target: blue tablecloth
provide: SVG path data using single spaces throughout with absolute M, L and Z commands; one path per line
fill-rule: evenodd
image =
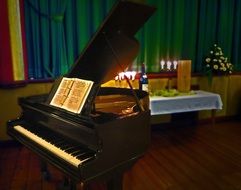
M 204 91 L 198 90 L 200 91 L 195 91 L 195 94 L 191 95 L 184 96 L 168 97 L 154 96 L 150 97 L 150 103 L 151 115 L 167 114 L 174 113 L 187 112 L 192 111 L 207 110 L 218 109 L 222 109 L 222 102 L 221 98 L 219 94 Z

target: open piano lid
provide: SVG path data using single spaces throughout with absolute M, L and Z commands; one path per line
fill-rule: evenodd
M 122 0 L 117 2 L 113 7 L 108 15 L 91 40 L 68 73 L 66 77 L 75 78 L 79 78 L 93 81 L 97 84 L 101 84 L 106 82 L 112 79 L 120 72 L 121 72 L 131 64 L 137 55 L 139 48 L 139 43 L 135 40 L 134 35 L 142 26 L 153 13 L 155 10 L 155 8 L 144 4 Z

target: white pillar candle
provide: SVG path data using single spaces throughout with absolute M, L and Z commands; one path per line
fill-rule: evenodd
M 172 65 L 171 61 L 167 61 L 167 70 L 171 70 L 171 63 Z
M 178 61 L 177 63 L 177 61 L 173 61 L 173 67 L 175 71 L 177 68 Z
M 161 70 L 165 69 L 164 68 L 165 62 L 164 60 L 161 60 L 160 64 L 161 66 Z

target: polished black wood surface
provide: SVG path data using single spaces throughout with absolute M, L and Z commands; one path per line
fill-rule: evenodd
M 237 190 L 241 188 L 241 121 L 232 121 L 228 122 L 218 123 L 214 126 L 211 125 L 187 126 L 170 127 L 160 130 L 156 128 L 152 131 L 152 136 L 150 148 L 143 158 L 138 161 L 131 170 L 125 173 L 123 183 L 123 190 L 145 190 L 149 189 L 154 190 L 184 190 L 188 189 L 195 190 L 220 190 Z M 62 181 L 63 177 L 61 172 L 52 166 L 48 166 L 52 176 L 51 181 L 45 181 L 41 175 L 39 158 L 27 149 L 21 146 L 9 146 L 7 147 L 1 147 L 0 153 L 0 189 L 5 190 L 42 190 L 55 189 Z M 95 182 L 89 186 L 89 190 L 106 190 L 106 185 L 101 182 Z M 78 184 L 78 189 L 81 189 L 81 184 Z

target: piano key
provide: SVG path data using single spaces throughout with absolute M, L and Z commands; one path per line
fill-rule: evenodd
M 76 158 L 83 160 L 89 157 L 91 154 L 90 152 L 85 153 L 87 152 L 84 153 L 76 156 Z
M 72 145 L 74 146 L 64 149 L 66 150 L 63 150 L 70 154 L 76 151 L 81 149 L 82 148 L 84 147 L 76 146 Z
M 53 138 L 53 135 L 49 135 L 51 134 L 48 129 L 46 132 L 45 130 L 39 131 L 35 131 L 31 130 L 31 132 L 35 133 L 36 135 L 40 136 L 45 140 L 52 144 L 53 145 L 54 145 L 62 149 L 62 150 L 69 146 L 69 143 L 64 139 L 58 135 L 56 134 L 55 133 Z
M 79 156 L 84 155 L 82 154 L 90 150 L 86 149 L 85 149 L 81 146 L 71 143 L 68 142 L 64 139 L 56 134 L 54 134 L 54 138 L 53 137 L 53 135 L 48 135 L 51 134 L 50 131 L 46 130 L 39 131 L 35 131 L 32 129 L 31 131 L 34 133 L 38 134 L 38 136 L 40 136 L 46 140 L 52 142 L 50 143 L 58 147 L 63 151 L 70 154 L 71 155 L 76 158 L 77 154 Z M 57 138 L 60 140 L 56 142 L 55 142 L 55 138 Z M 73 151 L 76 154 L 72 155 Z M 92 151 L 92 155 L 93 157 L 93 153 Z M 66 151 L 67 150 L 69 151 Z
M 84 153 L 84 151 L 82 150 L 77 150 L 71 153 L 71 155 L 75 157 Z
M 64 140 L 63 138 L 59 137 L 49 138 L 51 137 L 46 137 L 46 140 L 51 141 L 52 144 L 55 144 L 60 142 Z
M 62 140 L 59 141 L 54 143 L 51 141 L 51 144 L 56 145 L 54 146 L 60 147 L 62 145 L 66 144 L 66 141 Z M 47 140 L 47 139 L 46 138 L 46 140 Z
M 70 154 L 69 154 L 62 150 L 60 148 L 53 145 L 42 138 L 31 132 L 23 127 L 19 125 L 15 125 L 17 126 L 14 126 L 14 129 L 23 135 L 27 137 L 43 147 L 57 155 L 59 157 L 63 159 L 71 164 L 76 167 L 77 167 L 85 161 L 87 160 L 82 160 L 78 159 Z M 93 158 L 93 153 L 92 156 Z

